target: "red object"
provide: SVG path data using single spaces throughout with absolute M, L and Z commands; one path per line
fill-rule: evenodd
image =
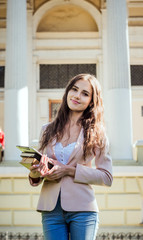
M 3 150 L 5 146 L 4 137 L 4 133 L 0 128 L 0 145 L 1 143 Z

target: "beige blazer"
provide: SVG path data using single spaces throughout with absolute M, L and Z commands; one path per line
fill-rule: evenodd
M 76 144 L 67 164 L 71 166 L 75 166 L 76 168 L 75 177 L 65 176 L 59 181 L 54 181 L 52 182 L 47 180 L 40 180 L 38 184 L 34 184 L 30 178 L 31 185 L 35 186 L 40 184 L 43 181 L 43 185 L 41 190 L 40 197 L 38 202 L 37 211 L 50 211 L 55 208 L 60 191 L 61 191 L 61 204 L 62 208 L 66 211 L 94 211 L 98 212 L 98 208 L 96 200 L 96 187 L 93 191 L 91 184 L 103 186 L 111 186 L 113 178 L 112 175 L 112 161 L 110 155 L 107 153 L 102 153 L 101 155 L 99 150 L 96 150 L 96 158 L 93 154 L 87 157 L 85 162 L 83 158 L 83 128 L 80 133 Z M 44 152 L 47 156 L 51 158 L 56 159 L 54 150 L 54 146 L 55 142 L 51 143 L 53 144 L 48 145 Z M 95 167 L 92 167 L 93 161 L 95 162 Z

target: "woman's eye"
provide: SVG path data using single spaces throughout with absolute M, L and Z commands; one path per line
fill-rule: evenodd
M 72 90 L 77 91 L 77 89 L 73 87 Z
M 89 96 L 88 93 L 83 93 L 84 96 Z

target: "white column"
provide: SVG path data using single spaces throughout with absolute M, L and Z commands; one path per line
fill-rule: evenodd
M 16 145 L 28 145 L 28 98 L 27 75 L 27 32 L 26 9 L 26 0 L 7 0 L 7 24 L 6 47 L 6 62 L 5 85 L 5 117 L 4 121 L 5 129 L 5 143 L 6 141 L 5 150 L 5 160 L 15 160 L 20 159 L 20 153 L 18 149 L 16 149 Z
M 31 146 L 32 142 L 36 137 L 36 123 L 37 119 L 36 112 L 36 82 L 37 84 L 35 73 L 36 75 L 36 69 L 33 62 L 33 38 L 32 40 L 33 34 L 33 30 L 32 26 L 33 22 L 33 18 L 32 13 L 33 13 L 33 9 L 28 9 L 27 14 L 27 32 L 28 42 L 27 46 L 28 50 L 28 81 L 29 93 L 28 91 L 29 97 L 29 135 L 29 142 Z
M 116 0 L 107 0 L 107 36 L 108 56 L 107 54 L 108 62 L 108 100 L 109 105 L 108 112 L 109 130 L 109 134 L 111 145 L 111 151 L 113 159 L 132 159 L 132 137 L 131 98 L 131 85 L 130 80 L 129 57 L 128 29 L 126 0 L 114 1 Z
M 108 66 L 107 51 L 107 11 L 106 9 L 102 9 L 102 42 L 103 58 L 103 69 L 102 67 L 103 75 L 103 96 L 104 104 L 105 120 L 107 131 L 107 135 L 108 133 L 108 127 L 109 129 L 108 124 L 109 126 L 108 121 L 108 110 L 107 112 L 108 106 L 108 100 L 107 102 L 108 98 L 107 93 L 108 89 L 107 85 L 108 79 L 107 74 L 108 70 Z
M 96 74 L 97 78 L 99 81 L 101 85 L 102 90 L 103 88 L 103 59 L 102 55 L 97 55 L 96 62 L 97 60 L 96 64 L 97 62 L 96 69 Z

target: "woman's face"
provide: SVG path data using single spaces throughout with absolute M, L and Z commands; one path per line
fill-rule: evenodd
M 70 110 L 78 112 L 82 112 L 87 108 L 91 101 L 92 97 L 92 88 L 90 82 L 87 80 L 78 80 L 69 91 L 67 97 L 67 104 Z

